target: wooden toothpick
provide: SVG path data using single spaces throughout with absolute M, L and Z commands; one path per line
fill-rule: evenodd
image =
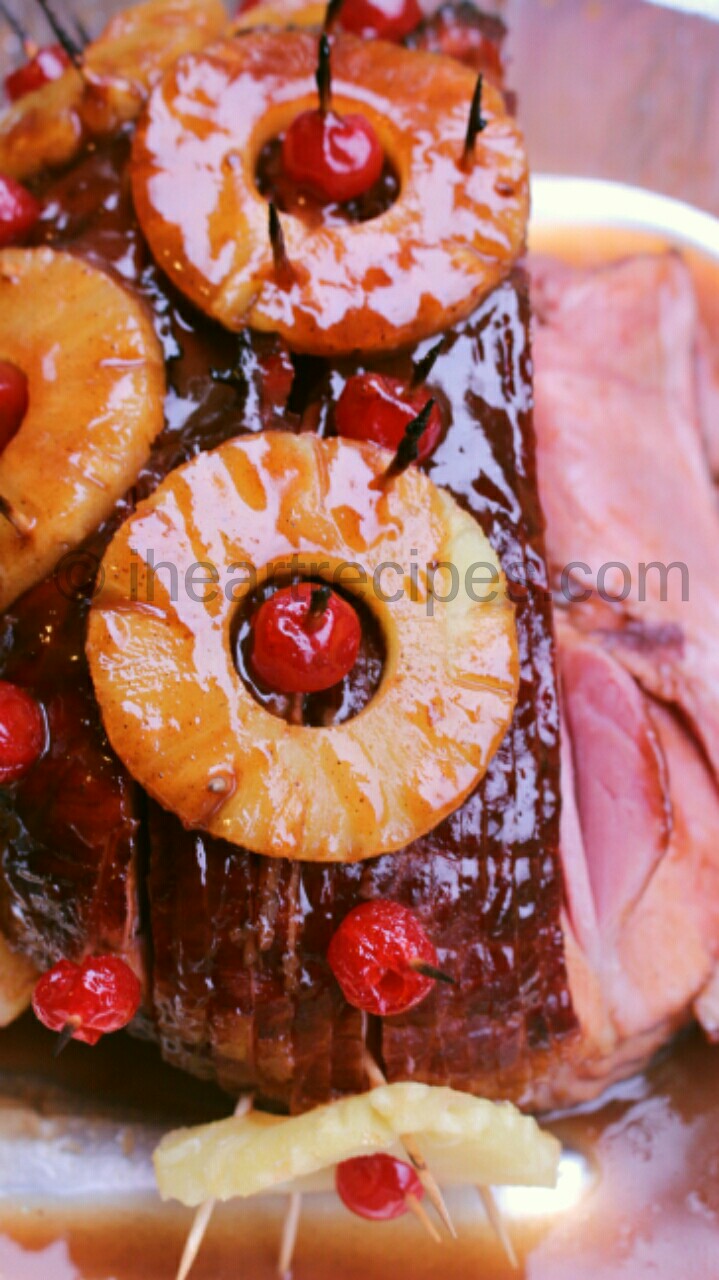
M 429 1168 L 419 1145 L 414 1135 L 400 1135 L 399 1140 L 418 1175 L 427 1195 L 446 1229 L 453 1238 L 457 1239 L 457 1233 L 440 1188 Z M 387 1080 L 379 1065 L 366 1049 L 365 1054 L 365 1070 L 372 1088 L 387 1085 Z
M 421 1223 L 433 1241 L 438 1244 L 442 1243 L 441 1237 L 434 1224 L 427 1213 L 420 1199 L 412 1193 L 406 1193 L 405 1200 L 409 1209 L 417 1218 Z
M 288 1207 L 284 1222 L 277 1268 L 279 1280 L 291 1280 L 292 1264 L 297 1240 L 302 1204 L 302 1196 L 300 1192 L 292 1192 L 289 1197 Z
M 216 1198 L 210 1198 L 199 1206 L 195 1214 L 191 1228 L 186 1241 L 175 1280 L 186 1280 L 197 1258 L 212 1217 L 216 1204 Z M 253 1100 L 251 1095 L 245 1095 L 238 1100 L 234 1113 L 237 1118 L 249 1114 L 253 1106 Z
M 490 1223 L 503 1249 L 509 1263 L 513 1270 L 518 1270 L 518 1260 L 504 1220 L 491 1187 L 478 1185 L 477 1190 Z

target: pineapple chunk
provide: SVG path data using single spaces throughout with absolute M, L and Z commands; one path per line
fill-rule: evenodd
M 105 136 L 138 115 L 155 79 L 183 53 L 201 49 L 219 36 L 228 23 L 221 0 L 148 0 L 116 16 L 98 39 L 87 47 L 82 74 L 72 67 L 62 76 L 16 102 L 0 120 L 0 172 L 24 181 L 46 169 L 70 163 L 88 137 Z
M 29 1007 L 35 982 L 39 975 L 31 962 L 11 949 L 5 937 L 0 933 L 0 1027 L 7 1027 Z
M 458 1184 L 554 1186 L 561 1152 L 559 1141 L 509 1103 L 494 1103 L 452 1090 L 415 1083 L 396 1083 L 326 1105 L 291 1119 L 257 1113 L 170 1133 L 160 1143 L 153 1158 L 161 1196 L 193 1207 L 212 1197 L 222 1200 L 250 1196 L 278 1188 L 307 1189 L 304 1180 L 349 1158 L 386 1150 L 401 1156 L 400 1135 L 414 1135 L 433 1173 L 443 1185 Z
M 317 0 L 271 0 L 260 4 L 240 14 L 233 25 L 232 31 L 243 31 L 261 27 L 299 27 L 322 28 L 327 10 L 327 4 Z
M 0 519 L 0 612 L 25 590 L 48 575 L 63 555 L 79 545 L 108 515 L 135 479 L 164 420 L 165 377 L 162 350 L 143 304 L 105 273 L 69 254 L 43 248 L 0 251 L 0 357 L 20 366 L 29 380 L 29 409 L 19 431 L 0 455 L 0 493 L 6 518 Z

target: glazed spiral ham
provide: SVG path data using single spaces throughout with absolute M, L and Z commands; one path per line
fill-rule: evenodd
M 41 968 L 103 952 L 124 958 L 142 979 L 143 1003 L 135 1028 L 155 1037 L 169 1062 L 295 1113 L 367 1087 L 368 1044 L 391 1081 L 419 1081 L 539 1107 L 583 1095 L 632 1065 L 680 1025 L 716 967 L 717 866 L 711 836 L 719 818 L 715 781 L 689 727 L 666 704 L 670 700 L 700 722 L 701 670 L 688 659 L 707 646 L 709 623 L 694 617 L 681 655 L 651 610 L 562 618 L 557 658 L 552 591 L 576 548 L 566 473 L 595 476 L 597 427 L 592 408 L 565 395 L 587 377 L 585 282 L 537 276 L 541 479 L 536 468 L 528 280 L 520 263 L 526 215 L 526 168 L 518 132 L 501 93 L 501 26 L 450 3 L 405 38 L 419 53 L 334 37 L 342 110 L 362 103 L 357 67 L 376 77 L 375 123 L 397 166 L 345 210 L 297 212 L 278 173 L 276 143 L 253 115 L 252 168 L 234 179 L 231 123 L 216 99 L 218 82 L 236 88 L 251 66 L 255 113 L 264 111 L 264 71 L 280 83 L 284 47 L 291 51 L 292 112 L 284 104 L 277 130 L 312 102 L 312 34 L 226 35 L 211 52 L 186 18 L 186 0 L 164 0 L 183 58 L 156 86 L 133 138 L 132 122 L 167 63 L 155 43 L 138 70 L 134 25 L 117 56 L 135 92 L 111 93 L 99 118 L 72 77 L 47 85 L 0 130 L 0 158 L 22 176 L 33 174 L 44 211 L 23 252 L 67 251 L 114 275 L 113 289 L 161 340 L 168 380 L 165 430 L 145 442 L 149 457 L 113 510 L 99 507 L 87 540 L 8 607 L 0 619 L 0 678 L 28 690 L 44 709 L 49 746 L 38 762 L 0 791 L 0 928 L 13 947 Z M 431 560 L 446 544 L 436 533 L 440 509 L 485 556 L 500 586 L 503 648 L 482 639 L 482 665 L 460 628 L 480 637 L 479 614 L 443 614 L 414 665 L 397 666 L 386 613 L 347 592 L 363 631 L 352 670 L 331 689 L 318 684 L 300 704 L 252 676 L 250 617 L 227 606 L 183 610 L 165 581 L 139 606 L 128 585 L 140 535 L 154 529 L 158 543 L 143 550 L 146 587 L 151 550 L 172 579 L 188 549 L 201 560 L 252 546 L 253 529 L 273 524 L 281 553 L 315 524 L 349 560 L 389 552 L 398 530 L 432 527 Z M 420 1003 L 388 1018 L 368 1015 L 346 1001 L 327 959 L 331 941 L 352 908 L 379 899 L 409 908 L 433 946 L 442 976 Z M 642 359 L 634 389 L 612 330 L 614 409 L 638 418 L 631 392 L 660 410 L 671 387 L 666 472 L 682 450 L 703 495 L 691 514 L 699 539 L 716 518 L 708 509 L 697 428 L 692 443 L 684 364 L 656 387 Z M 232 740 L 233 686 L 274 742 L 300 751 L 302 798 L 249 822 L 248 758 Z M 326 801 L 318 744 L 344 743 L 356 794 L 371 720 L 394 678 L 397 714 L 370 743 L 374 793 L 395 798 L 397 811 L 359 827 L 337 787 L 324 848 L 313 789 Z M 447 238 L 436 238 L 415 134 L 386 125 L 397 67 L 405 117 L 422 78 L 446 131 L 424 134 L 439 202 L 446 197 Z M 402 426 L 431 427 L 402 462 L 383 450 L 381 415 L 367 415 L 369 441 L 334 440 L 359 391 L 399 401 Z M 465 755 L 442 802 L 408 725 L 439 745 L 453 714 Z M 644 957 L 690 918 L 695 936 L 667 994 Z M 460 116 L 468 108 L 476 78 L 440 53 L 446 49 L 494 81 L 465 155 Z M 61 116 L 56 148 L 28 146 L 57 100 L 80 122 L 68 150 Z M 597 486 L 574 522 L 581 531 L 610 528 L 605 491 Z M 370 252 L 392 240 L 402 290 L 396 306 Z M 287 479 L 298 457 L 322 497 L 309 512 Z M 204 224 L 182 200 L 184 163 L 203 182 Z M 320 304 L 340 295 L 345 261 L 353 302 L 343 320 Z M 642 316 L 648 352 L 658 352 L 663 329 L 655 314 Z M 451 669 L 457 698 L 420 677 L 430 662 L 433 681 Z M 247 608 L 265 605 L 275 584 L 261 576 Z M 427 284 L 447 267 L 452 296 L 435 297 Z M 650 474 L 656 453 L 639 432 L 633 444 Z M 303 244 L 324 268 L 302 278 Z M 185 721 L 177 674 L 194 684 Z M 208 32 L 220 35 L 215 8 L 201 4 Z M 712 718 L 699 737 L 714 764 Z M 278 25 L 270 9 L 239 22 Z M 288 250 L 293 276 L 277 280 L 278 264 Z M 330 482 L 344 457 L 351 484 Z M 698 887 L 678 906 L 684 874 Z M 46 165 L 73 157 L 72 167 L 48 174 Z M 550 580 L 541 496 L 549 516 Z M 299 26 L 318 17 L 298 4 Z M 403 699 L 399 677 L 417 683 Z M 220 777 L 217 750 L 231 762 Z

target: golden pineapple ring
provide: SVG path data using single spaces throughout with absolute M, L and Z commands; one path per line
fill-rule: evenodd
M 518 676 L 514 613 L 495 554 L 476 521 L 414 467 L 381 491 L 367 486 L 387 468 L 391 455 L 377 446 L 286 432 L 269 432 L 231 441 L 175 470 L 120 528 L 104 557 L 104 584 L 91 609 L 87 648 L 95 689 L 110 741 L 125 765 L 152 797 L 184 821 L 260 854 L 312 861 L 354 861 L 398 849 L 428 831 L 457 807 L 482 776 L 513 716 Z M 322 729 L 288 724 L 259 705 L 236 672 L 231 647 L 238 602 L 258 583 L 283 569 L 341 583 L 374 611 L 384 632 L 387 655 L 383 677 L 374 697 L 354 719 Z M 429 597 L 426 567 L 440 563 L 455 565 L 459 590 L 446 604 Z M 494 589 L 466 590 L 466 573 L 473 565 L 491 566 Z M 448 568 L 438 576 L 434 597 L 451 596 Z M 411 586 L 412 564 L 420 566 L 417 589 Z
M 16 364 L 28 378 L 29 408 L 19 431 L 0 454 L 0 612 L 23 592 L 49 574 L 64 554 L 79 545 L 109 516 L 118 501 L 135 480 L 164 421 L 165 372 L 161 347 L 144 306 L 106 273 L 69 254 L 42 248 L 0 251 L 0 358 Z
M 277 26 L 284 28 L 293 27 L 309 27 L 320 31 L 323 27 L 327 12 L 327 4 L 320 0 L 268 0 L 270 2 L 257 4 L 237 16 L 231 27 L 231 31 L 238 32 L 266 26 L 272 27 Z
M 482 105 L 489 126 L 477 138 L 475 163 L 468 173 L 459 165 L 476 75 L 452 59 L 341 35 L 333 39 L 333 105 L 340 114 L 360 111 L 372 122 L 400 180 L 397 201 L 381 215 L 367 222 L 319 226 L 287 213 L 281 220 L 295 280 L 276 276 L 268 234 L 268 208 L 256 185 L 256 164 L 264 144 L 283 133 L 298 113 L 316 106 L 317 39 L 304 31 L 256 30 L 179 61 L 157 86 L 137 129 L 131 166 L 136 211 L 155 258 L 178 287 L 204 311 L 234 331 L 246 326 L 280 333 L 295 351 L 329 354 L 385 349 L 417 341 L 467 315 L 509 270 L 524 246 L 528 207 L 527 164 L 521 134 L 496 88 L 486 85 Z
M 158 76 L 182 54 L 200 49 L 218 37 L 227 26 L 227 15 L 221 0 L 147 0 L 115 16 L 98 39 L 88 46 L 83 59 L 83 75 L 72 67 L 60 78 L 19 99 L 0 117 L 0 173 L 24 180 L 53 167 L 67 164 L 77 155 L 88 138 L 108 136 L 126 122 L 136 118 Z

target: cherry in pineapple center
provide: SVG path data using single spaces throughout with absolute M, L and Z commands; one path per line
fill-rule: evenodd
M 359 112 L 340 112 L 334 108 L 332 101 L 330 39 L 323 34 L 319 42 L 317 71 L 318 105 L 297 115 L 281 138 L 265 147 L 258 166 L 258 187 L 284 210 L 300 207 L 309 199 L 321 205 L 345 205 L 374 196 L 372 203 L 377 212 L 396 194 L 396 181 L 392 181 L 380 139 L 370 120 Z
M 339 585 L 330 586 L 321 580 L 285 581 L 268 581 L 243 600 L 234 628 L 233 649 L 238 674 L 255 699 L 265 708 L 282 719 L 316 727 L 342 723 L 358 714 L 373 698 L 381 682 L 385 661 L 385 643 L 380 624 L 366 603 Z

